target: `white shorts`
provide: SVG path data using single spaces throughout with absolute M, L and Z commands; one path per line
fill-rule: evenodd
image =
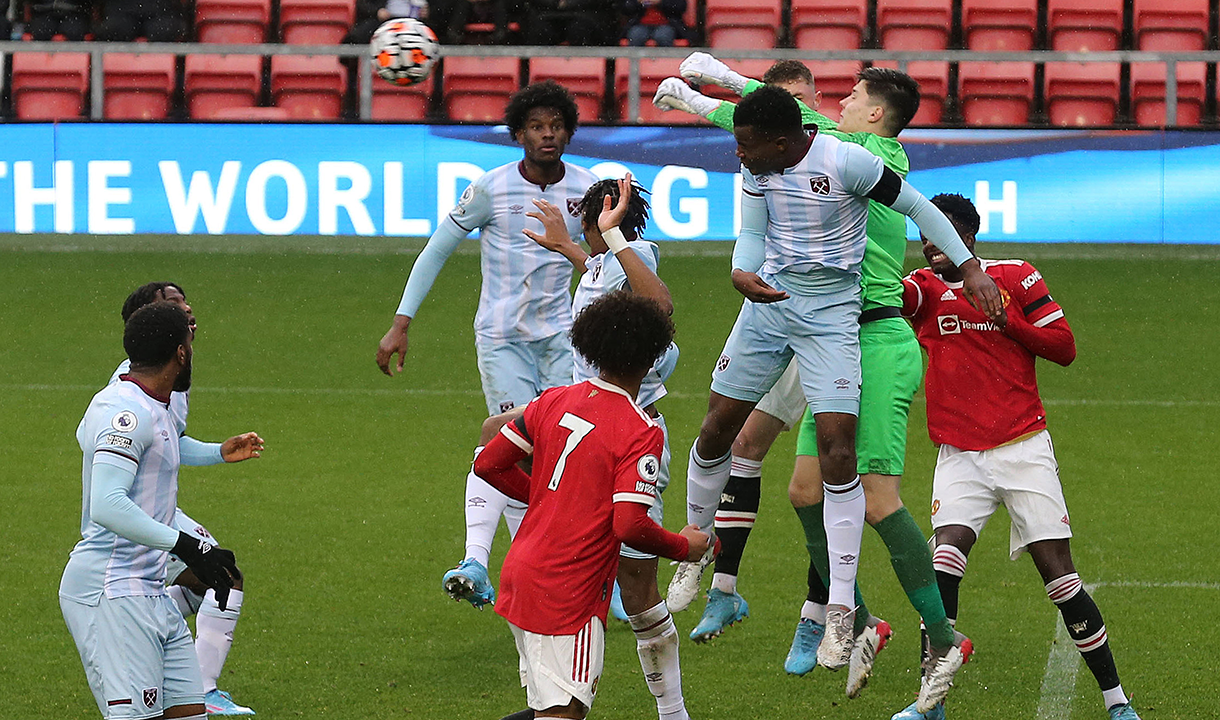
M 786 432 L 799 424 L 808 405 L 801 386 L 797 362 L 790 362 L 787 369 L 771 389 L 758 403 L 755 409 L 781 421 Z
M 649 518 L 659 525 L 664 526 L 663 494 L 670 481 L 670 469 L 671 455 L 668 428 L 664 416 L 659 414 L 654 420 L 663 430 L 664 441 L 660 465 L 656 484 L 657 490 L 657 495 L 648 512 Z M 657 558 L 657 555 L 641 552 L 623 544 L 620 548 L 620 557 L 644 560 Z
M 1033 542 L 1069 538 L 1073 535 L 1049 432 L 1044 430 L 1022 441 L 983 451 L 964 451 L 946 444 L 940 447 L 933 483 L 932 524 L 935 529 L 951 525 L 967 526 L 978 536 L 1000 504 L 1005 505 L 1011 518 L 1010 541 L 1010 556 L 1014 561 Z
M 509 623 L 519 654 L 519 670 L 522 687 L 527 689 L 528 706 L 536 711 L 569 705 L 574 697 L 587 708 L 591 708 L 603 668 L 604 650 L 604 627 L 600 618 L 595 616 L 575 635 L 552 636 L 532 633 Z
M 534 341 L 505 342 L 476 339 L 476 356 L 489 416 L 499 414 L 525 405 L 539 395 L 543 390 L 573 383 L 573 351 L 567 334 L 562 332 L 550 337 Z
M 182 705 L 202 704 L 204 695 L 198 658 L 188 626 L 171 598 L 164 595 L 102 598 L 96 607 L 60 597 L 63 616 L 80 654 L 90 688 L 100 711 L 107 720 L 137 720 L 161 716 L 166 708 Z
M 185 514 L 180 508 L 175 508 L 174 527 L 198 539 L 207 541 L 215 545 L 219 544 L 206 528 Z M 186 564 L 174 555 L 170 554 L 167 561 L 166 572 L 166 586 L 173 585 L 178 578 L 187 568 Z

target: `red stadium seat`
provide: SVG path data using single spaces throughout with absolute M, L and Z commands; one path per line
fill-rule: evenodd
M 251 108 L 257 105 L 261 93 L 263 58 L 252 55 L 187 55 L 185 63 L 185 73 L 184 82 L 186 103 L 189 116 L 196 119 L 208 119 L 219 118 L 222 111 L 237 108 Z
M 606 81 L 606 61 L 601 58 L 578 58 L 534 57 L 529 61 L 529 83 L 545 79 L 553 79 L 569 89 L 576 99 L 579 115 L 582 123 L 601 121 Z
M 1133 24 L 1135 40 L 1137 49 L 1149 51 L 1200 51 L 1207 50 L 1209 13 L 1208 0 L 1175 0 L 1171 4 L 1160 0 L 1134 0 Z
M 230 120 L 256 122 L 264 123 L 289 121 L 293 118 L 287 110 L 277 107 L 230 107 L 217 110 L 212 119 L 219 120 Z
M 104 108 L 104 118 L 110 120 L 150 120 L 167 118 L 176 82 L 176 57 L 169 54 L 130 54 L 108 53 L 103 56 L 104 87 L 105 91 Z
M 287 44 L 339 44 L 354 23 L 355 11 L 355 0 L 280 0 L 280 24 L 282 41 Z
M 628 96 L 629 62 L 623 58 L 615 60 L 615 103 L 618 109 L 618 115 L 625 122 L 636 122 L 666 124 L 687 124 L 705 122 L 699 117 L 678 110 L 661 111 L 652 104 L 652 99 L 660 82 L 666 78 L 678 75 L 679 58 L 653 59 L 640 59 L 640 81 L 639 114 L 633 118 L 628 116 Z
M 430 75 L 424 82 L 409 86 L 401 87 L 378 78 L 373 78 L 372 119 L 390 121 L 416 121 L 423 120 L 428 116 L 434 85 L 433 79 Z
M 505 107 L 509 98 L 519 87 L 519 63 L 517 58 L 446 57 L 444 61 L 443 92 L 446 114 L 451 120 L 482 122 L 503 121 Z
M 81 117 L 85 107 L 85 95 L 89 85 L 89 55 L 85 53 L 45 53 L 19 52 L 12 55 L 12 69 L 11 93 L 17 119 L 55 121 Z
M 1037 0 L 962 0 L 962 25 L 967 48 L 977 51 L 1009 52 L 1034 50 L 1037 25 Z
M 940 50 L 948 47 L 952 25 L 952 13 L 951 0 L 877 0 L 877 34 L 883 48 L 890 50 Z
M 1023 62 L 962 62 L 959 66 L 961 109 L 965 124 L 973 126 L 992 126 L 1025 125 L 1028 121 L 1035 94 L 1035 68 L 1033 63 Z
M 777 32 L 781 25 L 781 0 L 707 0 L 705 28 L 708 46 L 715 48 L 730 48 L 747 49 L 772 48 L 776 46 Z
M 1166 122 L 1166 66 L 1157 62 L 1131 63 L 1131 96 L 1134 119 L 1139 126 L 1164 126 Z M 1177 112 L 1176 125 L 1187 126 L 1200 124 L 1204 104 L 1207 68 L 1204 62 L 1187 62 L 1176 64 L 1177 96 Z
M 840 101 L 851 94 L 853 88 L 857 81 L 856 76 L 862 68 L 859 62 L 849 60 L 845 61 L 835 60 L 835 61 L 806 62 L 813 73 L 815 80 L 815 89 L 821 93 L 822 101 L 818 111 L 834 120 L 840 119 L 841 108 Z
M 196 0 L 196 16 L 195 23 L 198 41 L 206 43 L 250 44 L 265 42 L 271 16 L 271 0 Z
M 907 64 L 906 72 L 920 84 L 920 106 L 909 125 L 914 126 L 936 125 L 942 123 L 945 101 L 948 96 L 949 80 L 949 66 L 948 62 L 928 61 L 915 61 Z M 876 62 L 876 66 L 881 67 L 898 68 L 897 62 Z
M 850 49 L 860 48 L 868 33 L 867 0 L 791 0 L 791 27 L 793 44 L 796 48 L 825 50 Z
M 284 55 L 271 57 L 271 91 L 274 105 L 287 110 L 294 120 L 331 120 L 340 118 L 347 79 L 347 71 L 335 56 L 305 56 Z
M 1059 126 L 1101 126 L 1114 124 L 1118 107 L 1120 88 L 1120 63 L 1047 63 L 1045 71 L 1046 83 L 1046 105 L 1050 123 Z
M 1049 43 L 1053 50 L 1071 52 L 1119 50 L 1123 26 L 1123 0 L 1048 0 L 1048 21 Z

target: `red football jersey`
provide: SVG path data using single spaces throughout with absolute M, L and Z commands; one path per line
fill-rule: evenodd
M 1039 328 L 1055 329 L 1054 344 L 1071 343 L 1070 353 L 1074 358 L 1074 344 L 1062 310 L 1051 297 L 1039 271 L 1023 260 L 980 260 L 983 270 L 995 280 L 1009 313 L 1010 330 L 1006 333 L 966 300 L 960 282 L 947 282 L 927 268 L 917 270 L 904 279 L 904 314 L 911 319 L 920 342 L 928 354 L 926 389 L 928 430 L 933 442 L 973 451 L 987 450 L 1046 427 L 1045 414 L 1038 390 L 1035 368 L 1036 354 L 1010 335 L 1019 331 L 1012 318 L 1037 334 Z
M 533 459 L 528 508 L 502 567 L 496 611 L 516 626 L 534 633 L 549 635 L 575 634 L 595 614 L 605 622 L 617 570 L 620 544 L 613 527 L 614 503 L 629 502 L 650 506 L 657 496 L 656 486 L 664 440 L 662 429 L 620 388 L 597 378 L 574 385 L 549 389 L 528 405 L 522 418 L 524 429 L 512 422 L 501 431 L 522 449 L 532 446 Z

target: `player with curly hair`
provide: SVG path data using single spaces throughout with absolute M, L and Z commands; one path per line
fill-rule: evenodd
M 672 343 L 673 325 L 666 310 L 651 298 L 620 289 L 592 300 L 576 317 L 571 331 L 572 345 L 598 374 L 568 387 L 549 389 L 528 405 L 521 416 L 503 426 L 475 461 L 475 471 L 513 498 L 528 503 L 528 509 L 504 563 L 497 612 L 509 622 L 520 654 L 521 682 L 527 690 L 529 709 L 509 718 L 583 718 L 591 707 L 602 672 L 605 627 L 611 585 L 617 575 L 621 545 L 674 559 L 691 560 L 710 550 L 711 537 L 690 525 L 679 534 L 666 532 L 650 516 L 659 495 L 657 484 L 663 462 L 664 430 L 635 400 L 645 391 L 642 387 Z M 676 645 L 676 633 L 659 597 L 657 602 Z M 527 476 L 516 463 L 532 457 L 532 472 Z M 684 707 L 663 718 L 689 718 Z
M 566 334 L 571 325 L 571 266 L 562 258 L 536 245 L 525 233 L 526 229 L 542 230 L 541 223 L 523 213 L 537 197 L 569 211 L 564 221 L 572 235 L 582 230 L 574 206 L 598 177 L 586 169 L 562 161 L 563 153 L 577 126 L 577 107 L 570 92 L 551 80 L 525 86 L 509 99 L 505 118 L 514 140 L 523 147 L 524 159 L 488 171 L 465 190 L 456 206 L 440 224 L 414 263 L 391 327 L 380 341 L 375 360 L 385 374 L 395 374 L 391 362 L 397 353 L 396 371 L 402 372 L 408 347 L 408 329 L 446 260 L 469 233 L 480 228 L 482 289 L 475 321 L 476 354 L 489 416 L 526 404 L 544 389 L 572 382 L 572 351 Z M 515 533 L 524 509 L 471 473 L 467 478 L 465 497 L 466 532 L 464 561 L 443 577 L 443 587 L 456 599 L 466 599 L 478 608 L 495 600 L 495 592 L 486 573 L 491 546 L 501 515 L 505 516 L 511 534 Z

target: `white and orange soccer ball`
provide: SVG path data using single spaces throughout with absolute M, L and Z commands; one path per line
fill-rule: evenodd
M 439 43 L 433 31 L 419 20 L 408 18 L 386 20 L 372 35 L 369 50 L 374 69 L 381 78 L 400 86 L 414 85 L 425 80 L 430 73 L 439 55 Z

